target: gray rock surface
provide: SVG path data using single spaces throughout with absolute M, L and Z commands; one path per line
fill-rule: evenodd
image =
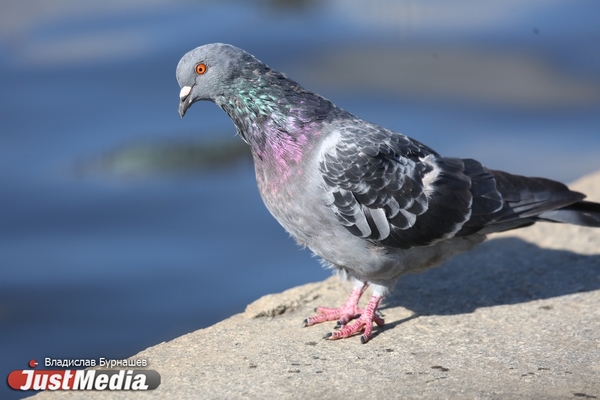
M 600 230 L 549 223 L 492 236 L 475 250 L 456 257 L 439 268 L 402 278 L 393 295 L 387 298 L 381 308 L 387 324 L 383 330 L 376 330 L 372 341 L 362 346 L 358 337 L 336 341 L 323 340 L 322 336 L 333 329 L 334 322 L 306 328 L 300 326 L 316 305 L 341 305 L 349 292 L 349 284 L 340 282 L 335 277 L 264 297 L 249 305 L 246 311 L 212 326 L 145 350 L 131 358 L 148 360 L 149 368 L 158 371 L 163 378 L 159 388 L 151 392 L 43 392 L 36 397 L 144 399 L 155 398 L 364 398 L 470 399 L 600 398 Z M 600 201 L 600 172 L 569 185 L 574 189 L 587 193 L 590 200 Z

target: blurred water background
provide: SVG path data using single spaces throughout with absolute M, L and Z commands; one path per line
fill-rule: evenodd
M 208 42 L 226 42 L 242 47 L 271 66 L 361 117 L 412 136 L 445 155 L 478 158 L 488 166 L 516 173 L 543 176 L 568 182 L 600 168 L 600 3 L 594 0 L 415 1 L 403 0 L 265 0 L 261 1 L 117 0 L 90 2 L 71 0 L 4 0 L 0 6 L 0 376 L 24 367 L 31 358 L 125 358 L 147 347 L 209 325 L 240 311 L 259 296 L 330 276 L 307 251 L 301 251 L 269 215 L 258 196 L 249 154 L 226 115 L 211 103 L 197 103 L 182 120 L 177 113 L 179 91 L 174 74 L 178 60 L 186 51 Z M 1 387 L 1 398 L 18 398 L 20 394 Z

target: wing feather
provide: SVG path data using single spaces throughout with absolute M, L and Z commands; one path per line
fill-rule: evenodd
M 541 178 L 529 178 L 488 169 L 476 160 L 443 157 L 420 143 L 400 134 L 360 121 L 360 123 L 350 123 L 339 129 L 338 139 L 322 152 L 319 165 L 328 199 L 327 204 L 344 227 L 353 234 L 381 245 L 406 249 L 417 246 L 424 246 L 457 236 L 466 236 L 479 232 L 483 234 L 527 226 L 540 219 L 559 221 L 577 221 L 581 224 L 593 225 L 600 218 L 597 209 L 592 213 L 584 207 L 566 209 L 562 212 L 551 211 L 579 203 L 585 196 L 569 190 L 564 184 Z
M 404 248 L 427 245 L 455 234 L 469 217 L 471 199 L 469 178 L 461 172 L 465 167 L 460 159 L 442 158 L 430 149 L 403 135 L 371 126 L 360 129 L 347 129 L 339 135 L 339 140 L 323 153 L 319 166 L 331 200 L 327 203 L 343 225 L 355 235 L 389 246 Z

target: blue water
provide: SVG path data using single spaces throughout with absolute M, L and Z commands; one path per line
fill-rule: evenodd
M 598 2 L 554 2 L 548 6 L 535 2 L 507 2 L 475 7 L 476 16 L 469 13 L 476 2 L 458 1 L 453 13 L 444 12 L 445 2 L 432 1 L 429 13 L 404 16 L 412 4 L 387 1 L 364 3 L 333 1 L 294 7 L 278 7 L 276 2 L 221 2 L 194 4 L 182 0 L 147 7 L 128 1 L 108 2 L 103 6 L 72 6 L 36 12 L 21 12 L 17 2 L 0 2 L 6 16 L 0 32 L 0 309 L 0 376 L 21 368 L 32 358 L 124 358 L 152 345 L 207 326 L 243 310 L 245 305 L 263 295 L 330 276 L 306 250 L 300 250 L 268 213 L 258 196 L 251 164 L 242 160 L 226 168 L 184 172 L 125 176 L 108 171 L 90 174 L 77 173 L 77 167 L 116 149 L 137 144 L 220 138 L 238 139 L 228 118 L 214 104 L 196 104 L 182 120 L 177 113 L 179 89 L 173 75 L 180 55 L 198 45 L 214 41 L 229 42 L 247 49 L 271 66 L 298 71 L 310 81 L 304 83 L 359 116 L 412 136 L 446 155 L 477 158 L 492 168 L 568 181 L 600 169 L 600 97 L 551 106 L 516 107 L 509 102 L 489 102 L 461 97 L 420 97 L 361 90 L 353 81 L 341 86 L 309 78 L 327 72 L 311 69 L 311 65 L 320 65 L 314 57 L 337 48 L 386 46 L 392 49 L 462 47 L 539 55 L 555 73 L 586 82 L 592 88 L 600 88 L 600 52 L 593 46 L 600 38 Z M 399 7 L 397 20 L 389 19 L 384 7 Z M 357 60 L 357 66 L 368 75 L 370 60 Z M 1 389 L 0 397 L 17 397 L 21 394 Z

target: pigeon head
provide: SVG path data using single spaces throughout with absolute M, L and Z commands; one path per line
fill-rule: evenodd
M 332 116 L 331 111 L 337 109 L 330 101 L 303 88 L 297 83 L 289 79 L 283 74 L 272 69 L 243 50 L 230 45 L 217 43 L 197 47 L 184 55 L 177 66 L 176 75 L 180 88 L 179 114 L 183 117 L 189 107 L 195 102 L 201 100 L 210 100 L 220 107 L 232 120 L 241 138 L 249 144 L 257 158 L 261 160 L 277 160 L 279 170 L 283 170 L 286 164 L 299 162 L 304 151 L 313 147 L 308 139 L 320 135 L 321 129 L 319 125 Z
M 182 118 L 190 106 L 195 102 L 201 100 L 209 100 L 214 101 L 220 96 L 227 96 L 237 78 L 252 75 L 252 71 L 259 71 L 268 69 L 265 65 L 243 50 L 228 44 L 215 43 L 198 47 L 185 54 L 179 62 L 176 72 L 177 80 L 181 89 L 180 94 L 179 114 Z

